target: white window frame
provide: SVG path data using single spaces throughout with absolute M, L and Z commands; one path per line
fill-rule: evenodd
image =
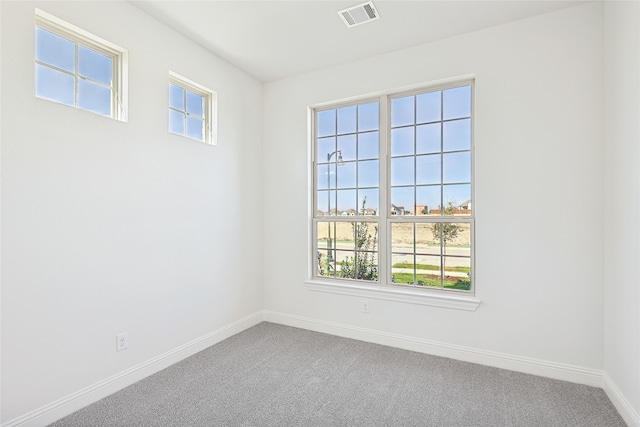
M 36 7 L 35 12 L 35 26 L 69 40 L 77 46 L 81 46 L 91 49 L 111 58 L 113 68 L 112 72 L 111 101 L 111 116 L 106 116 L 122 122 L 127 122 L 128 118 L 128 51 L 117 45 L 52 15 Z M 73 74 L 63 70 L 59 70 L 51 65 L 34 61 L 38 64 L 73 75 L 77 80 L 82 78 L 77 71 Z M 78 106 L 77 96 L 78 90 L 77 82 L 74 91 L 75 103 L 74 108 L 91 112 Z M 42 98 L 37 96 L 38 98 L 56 102 L 47 98 Z M 92 113 L 102 115 L 94 112 Z
M 211 145 L 217 145 L 217 94 L 216 92 L 173 71 L 169 71 L 169 78 L 168 83 L 179 87 L 187 91 L 203 97 L 204 101 L 204 111 L 203 115 L 204 123 L 204 139 L 200 140 L 186 135 L 186 128 L 184 135 L 169 132 L 170 134 L 184 137 L 196 141 Z M 169 106 L 168 91 L 167 92 L 167 104 L 168 110 L 176 110 Z
M 436 83 L 380 93 L 376 98 L 366 97 L 351 99 L 345 102 L 326 103 L 309 107 L 310 171 L 310 246 L 310 252 L 308 274 L 309 279 L 305 281 L 308 289 L 314 291 L 368 298 L 475 311 L 481 302 L 476 297 L 477 293 L 475 261 L 475 208 L 468 217 L 456 217 L 455 223 L 468 223 L 470 227 L 471 245 L 470 255 L 471 273 L 471 291 L 459 291 L 451 289 L 437 289 L 392 283 L 391 279 L 392 273 L 388 260 L 391 260 L 392 246 L 389 241 L 391 234 L 392 223 L 402 222 L 417 223 L 451 222 L 448 216 L 432 217 L 411 216 L 401 217 L 391 215 L 390 200 L 391 187 L 390 182 L 390 169 L 391 157 L 388 152 L 391 131 L 390 118 L 391 99 L 400 97 L 470 85 L 471 89 L 471 199 L 476 206 L 475 191 L 475 152 L 474 137 L 475 117 L 475 76 L 465 76 Z M 378 216 L 358 216 L 346 221 L 353 222 L 377 220 L 378 226 L 378 282 L 320 276 L 317 273 L 317 223 L 325 221 L 345 221 L 341 216 L 318 216 L 317 197 L 317 132 L 315 120 L 317 111 L 332 109 L 374 101 L 379 100 L 380 110 L 379 139 L 380 150 L 379 163 L 379 209 Z

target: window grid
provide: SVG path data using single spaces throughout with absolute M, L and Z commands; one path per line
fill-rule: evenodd
M 217 117 L 217 93 L 174 72 L 170 70 L 168 85 L 168 132 L 211 145 L 216 145 Z M 179 107 L 172 105 L 176 99 L 172 92 L 172 87 L 181 91 L 180 100 L 181 102 Z M 181 125 L 178 127 L 176 121 L 171 117 L 176 114 L 180 116 Z M 189 103 L 189 97 L 199 100 L 196 104 Z M 193 129 L 199 129 L 197 134 L 193 133 Z M 198 124 L 198 126 L 193 125 L 189 126 L 189 122 Z M 198 105 L 195 112 L 193 109 L 193 105 Z
M 379 156 L 378 187 L 380 203 L 376 213 L 377 238 L 379 250 L 377 256 L 379 275 L 373 280 L 364 281 L 394 285 L 468 293 L 474 292 L 473 273 L 474 220 L 471 205 L 473 198 L 473 110 L 472 105 L 473 81 L 464 82 L 407 93 L 381 96 L 379 107 L 378 148 Z M 327 217 L 318 212 L 320 191 L 318 167 L 328 165 L 318 153 L 317 140 L 330 135 L 318 135 L 318 113 L 334 109 L 335 143 L 332 151 L 340 150 L 338 136 L 350 134 L 338 132 L 338 110 L 345 105 L 338 105 L 314 112 L 314 153 L 317 158 L 314 168 L 315 186 L 313 229 L 314 254 L 323 249 L 318 238 L 318 223 L 326 223 L 336 238 L 338 224 L 350 221 L 336 216 Z M 468 91 L 468 113 L 453 117 L 445 116 L 446 101 L 444 92 L 462 88 Z M 339 167 L 334 163 L 336 179 L 334 189 L 330 185 L 326 190 L 338 213 L 338 189 L 360 189 L 360 150 L 359 137 L 365 133 L 356 128 L 356 159 L 344 161 L 355 163 L 355 187 L 338 187 Z M 418 96 L 439 91 L 439 115 L 428 120 L 420 120 L 418 112 Z M 411 123 L 393 124 L 393 99 L 412 97 Z M 392 130 L 411 128 L 412 154 L 394 152 Z M 439 132 L 437 149 L 425 147 L 419 148 L 419 126 L 437 125 Z M 411 175 L 412 183 L 394 183 L 394 159 L 408 159 L 413 169 Z M 439 155 L 438 182 L 423 179 L 420 175 L 428 156 Z M 405 204 L 410 215 L 405 212 L 395 215 L 393 204 L 396 200 L 393 189 L 406 189 L 411 196 L 411 203 Z M 423 207 L 427 212 L 417 212 L 420 205 L 420 190 L 429 188 L 437 189 L 437 210 L 431 202 Z M 457 122 L 467 131 L 468 146 L 460 148 L 460 142 L 450 137 L 456 132 L 454 128 L 447 129 L 447 124 Z M 372 217 L 360 216 L 360 195 L 358 191 L 356 198 L 358 205 L 356 216 L 351 221 L 358 224 Z M 406 243 L 401 247 L 394 243 L 399 234 L 400 227 L 405 227 L 403 235 Z M 456 200 L 449 205 L 450 199 L 468 193 L 468 200 Z M 323 276 L 317 268 L 310 273 L 314 277 Z M 330 276 L 343 280 L 335 268 Z M 397 259 L 403 259 L 398 268 L 394 266 Z M 464 211 L 457 202 L 466 202 Z M 360 105 L 367 102 L 363 101 L 349 105 Z M 386 224 L 385 229 L 380 228 L 381 222 Z M 452 156 L 465 153 L 469 156 Z M 401 275 L 403 280 L 394 280 Z M 349 277 L 355 281 L 359 277 Z
M 469 200 L 472 200 L 472 142 L 470 138 L 468 148 L 458 149 L 445 147 L 445 123 L 468 120 L 471 126 L 472 114 L 471 107 L 472 83 L 461 86 L 452 86 L 416 93 L 412 95 L 400 94 L 390 100 L 412 97 L 412 123 L 394 126 L 390 123 L 390 130 L 412 128 L 413 146 L 413 154 L 389 155 L 390 159 L 413 157 L 413 185 L 389 185 L 391 189 L 413 187 L 411 216 L 392 215 L 393 193 L 388 217 L 390 241 L 394 242 L 401 228 L 400 224 L 411 228 L 411 251 L 400 249 L 392 243 L 388 247 L 392 267 L 389 271 L 387 279 L 390 283 L 400 283 L 404 285 L 432 287 L 441 289 L 473 291 L 472 275 L 473 219 L 471 214 L 464 217 L 456 216 L 457 207 L 451 212 L 447 212 L 447 201 L 445 197 L 448 188 L 457 185 L 469 185 Z M 447 119 L 445 117 L 444 91 L 469 86 L 469 100 L 470 114 Z M 469 170 L 470 181 L 445 179 L 445 154 L 468 153 L 470 161 Z M 425 185 L 419 182 L 418 171 L 418 158 L 438 153 L 440 166 L 439 183 Z M 417 97 L 422 94 L 432 93 L 439 90 L 439 120 L 422 121 L 418 120 L 418 106 Z M 439 124 L 439 150 L 419 151 L 417 130 L 419 126 Z M 419 211 L 420 204 L 418 189 L 427 187 L 439 188 L 437 216 L 431 216 L 431 209 L 421 216 Z M 434 240 L 438 241 L 438 254 L 419 253 L 418 245 L 419 237 L 417 231 L 419 225 L 431 227 Z M 468 254 L 455 254 L 447 244 L 449 240 L 454 240 L 461 234 L 467 238 L 469 246 Z M 404 268 L 404 264 L 394 262 L 401 257 L 410 258 L 411 277 L 407 279 L 405 269 L 396 267 L 400 265 Z M 434 267 L 439 270 L 438 279 L 433 279 L 429 272 Z M 434 264 L 422 264 L 419 260 L 432 259 L 440 260 Z M 390 101 L 391 107 L 389 114 L 393 114 L 393 105 Z M 452 267 L 447 262 L 457 264 Z M 428 269 L 422 271 L 418 266 Z
M 39 9 L 35 9 L 36 45 L 38 44 L 38 30 L 45 32 L 51 36 L 63 39 L 73 44 L 74 51 L 73 56 L 74 64 L 73 71 L 59 67 L 52 63 L 35 58 L 36 72 L 36 96 L 45 99 L 71 106 L 122 121 L 127 121 L 126 107 L 127 101 L 127 68 L 128 54 L 126 50 L 62 20 Z M 38 83 L 38 66 L 73 78 L 73 104 L 55 96 L 47 96 L 47 90 L 53 88 L 56 84 L 45 81 Z M 81 64 L 88 64 L 90 59 L 80 60 L 79 49 L 84 49 L 98 55 L 108 58 L 110 62 L 108 70 L 110 74 L 108 84 L 83 74 L 80 68 Z M 83 106 L 80 97 L 81 90 L 80 81 L 109 90 L 108 112 L 96 105 L 97 100 L 95 94 L 87 95 Z M 103 73 L 107 68 L 101 67 L 100 69 Z M 92 86 L 87 86 L 87 91 Z
M 323 143 L 324 151 L 320 152 L 320 144 L 314 144 L 315 160 L 314 173 L 315 177 L 314 216 L 314 251 L 317 255 L 317 266 L 312 274 L 315 276 L 338 277 L 342 280 L 355 280 L 364 279 L 378 282 L 378 231 L 380 227 L 379 220 L 375 219 L 379 212 L 379 201 L 374 212 L 361 210 L 363 201 L 367 196 L 361 190 L 374 190 L 379 199 L 379 185 L 363 185 L 360 177 L 364 162 L 377 161 L 376 171 L 379 175 L 379 113 L 378 100 L 343 106 L 338 106 L 325 110 L 317 110 L 316 114 L 330 114 L 331 131 L 319 131 L 318 120 L 314 120 L 314 139 Z M 375 126 L 361 126 L 361 107 L 370 104 L 375 104 Z M 376 155 L 367 155 L 361 150 L 361 146 L 365 141 L 361 135 L 376 136 Z M 341 114 L 353 108 L 352 127 L 348 129 L 341 129 Z M 369 236 L 368 243 L 359 243 L 359 237 L 365 234 Z M 349 195 L 349 204 L 343 209 L 345 195 Z M 349 177 L 348 167 L 354 176 Z M 343 178 L 349 178 L 349 182 L 344 182 Z M 346 123 L 350 120 L 342 118 Z M 325 206 L 323 200 L 327 201 Z

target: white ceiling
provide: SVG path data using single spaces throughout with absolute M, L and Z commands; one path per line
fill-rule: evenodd
M 576 5 L 584 2 L 575 0 L 563 1 L 520 0 L 502 1 L 431 1 L 373 0 L 381 19 L 348 29 L 342 22 L 336 11 L 364 2 L 363 0 L 343 1 L 324 0 L 270 1 L 174 1 L 140 0 L 131 2 L 144 11 L 200 44 L 215 54 L 260 80 L 265 82 L 384 53 Z

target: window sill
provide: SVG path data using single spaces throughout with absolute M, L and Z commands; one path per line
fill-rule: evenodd
M 359 284 L 314 279 L 305 281 L 307 288 L 312 291 L 354 296 L 401 302 L 471 311 L 475 311 L 482 301 L 470 296 L 465 295 L 436 293 L 427 289 L 407 289 L 394 286 L 387 286 Z

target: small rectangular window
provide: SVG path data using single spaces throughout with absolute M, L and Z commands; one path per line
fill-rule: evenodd
M 126 121 L 126 109 L 127 51 L 111 43 L 36 8 L 35 41 L 35 93 L 37 97 L 96 113 L 122 121 Z
M 175 73 L 170 72 L 168 90 L 168 132 L 210 144 L 215 146 L 216 118 L 216 93 Z

